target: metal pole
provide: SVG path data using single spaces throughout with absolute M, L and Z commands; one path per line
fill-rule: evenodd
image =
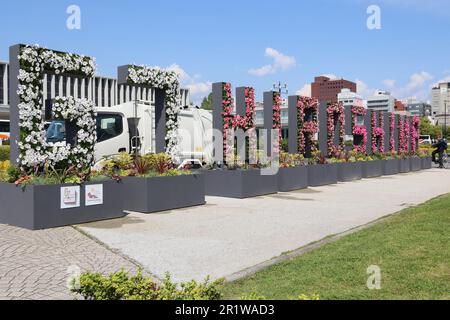
M 443 138 L 447 139 L 447 102 L 449 102 L 445 100 L 444 103 L 444 123 Z

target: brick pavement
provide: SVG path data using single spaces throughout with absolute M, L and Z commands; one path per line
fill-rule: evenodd
M 123 268 L 128 271 L 136 272 L 137 266 L 123 257 L 113 252 L 71 227 L 67 227 L 40 231 L 31 231 L 0 224 L 0 300 L 21 299 L 46 300 L 61 299 L 73 299 L 74 297 L 67 288 L 67 281 L 70 275 L 70 270 L 93 271 L 106 274 L 117 271 Z

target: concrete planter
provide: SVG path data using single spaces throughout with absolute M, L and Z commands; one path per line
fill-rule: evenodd
M 410 158 L 405 158 L 407 159 L 400 159 L 399 162 L 399 173 L 407 173 L 411 171 L 411 165 Z
M 337 164 L 317 164 L 308 166 L 308 186 L 313 187 L 323 186 L 325 185 L 336 184 L 338 181 L 338 169 Z
M 115 218 L 119 218 L 124 216 L 123 207 L 123 184 L 115 181 L 104 181 L 102 182 L 92 182 L 80 186 L 72 185 L 40 185 L 28 186 L 24 189 L 8 183 L 0 183 L 0 223 L 28 229 L 35 230 L 51 228 Z M 77 207 L 62 209 L 62 187 L 71 187 L 79 187 L 78 195 L 79 199 Z M 92 185 L 102 185 L 103 193 L 103 197 L 102 204 L 86 205 L 86 188 Z
M 422 170 L 422 159 L 419 157 L 411 157 L 410 160 L 410 170 L 413 171 L 418 171 Z
M 432 158 L 428 156 L 429 157 L 421 157 L 422 169 L 431 169 L 432 167 Z
M 125 210 L 134 212 L 149 213 L 164 211 L 174 209 L 201 205 L 205 204 L 205 181 L 202 174 L 191 174 L 186 175 L 163 177 L 151 177 L 147 178 L 133 177 L 124 177 L 122 181 L 124 185 L 124 206 Z
M 346 163 L 338 163 L 338 181 L 343 182 L 345 182 L 359 180 L 362 178 L 362 166 L 361 162 L 348 162 Z
M 383 171 L 383 175 L 394 175 L 399 173 L 400 161 L 399 159 L 389 159 L 387 160 L 383 160 L 382 163 Z
M 308 170 L 306 166 L 298 166 L 300 167 L 288 168 L 280 168 L 278 174 L 278 191 L 283 192 L 287 192 L 295 190 L 303 189 L 308 187 Z
M 373 161 L 365 161 L 361 163 L 362 167 L 362 177 L 365 178 L 370 178 L 379 177 L 383 175 L 383 161 L 381 160 L 375 160 Z
M 246 198 L 259 196 L 276 193 L 278 192 L 278 175 L 261 175 L 261 170 L 255 169 L 249 170 L 206 170 L 202 172 L 205 177 L 206 195 L 241 199 Z

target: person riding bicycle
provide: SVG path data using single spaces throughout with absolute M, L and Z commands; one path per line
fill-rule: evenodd
M 440 138 L 437 143 L 432 146 L 432 147 L 437 149 L 432 152 L 432 160 L 434 163 L 438 163 L 440 168 L 443 168 L 443 156 L 445 151 L 447 150 L 448 146 L 446 139 L 442 138 Z M 440 155 L 439 156 L 439 161 L 436 161 L 436 154 Z

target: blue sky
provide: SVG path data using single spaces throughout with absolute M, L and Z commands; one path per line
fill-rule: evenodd
M 39 44 L 49 48 L 85 54 L 96 57 L 99 75 L 115 76 L 117 66 L 131 63 L 174 68 L 182 74 L 183 84 L 191 88 L 195 101 L 207 94 L 212 82 L 229 81 L 235 86 L 250 85 L 255 87 L 259 97 L 277 81 L 287 82 L 291 94 L 300 91 L 307 94 L 309 84 L 316 75 L 328 74 L 356 81 L 361 95 L 368 96 L 376 89 L 389 89 L 398 99 L 413 96 L 426 100 L 430 99 L 430 86 L 441 80 L 450 79 L 450 0 L 444 0 L 347 0 L 275 1 L 257 0 L 225 1 L 205 0 L 179 1 L 171 0 L 157 1 L 55 0 L 30 1 L 3 1 L 0 23 L 0 60 L 8 60 L 8 46 L 17 43 Z M 367 7 L 373 3 L 381 8 L 381 30 L 369 30 L 366 25 Z M 67 7 L 72 4 L 78 5 L 81 10 L 81 30 L 66 29 Z

